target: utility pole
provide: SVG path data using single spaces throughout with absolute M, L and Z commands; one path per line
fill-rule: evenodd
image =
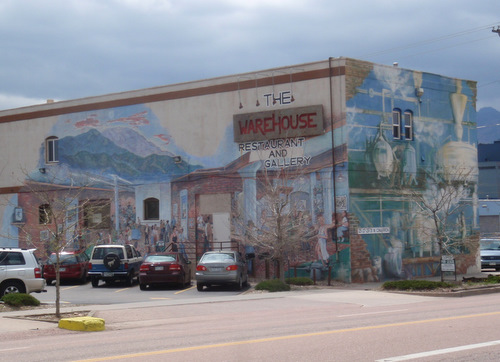
M 497 33 L 500 37 L 500 26 L 497 26 L 496 30 L 494 27 L 492 30 L 492 32 Z

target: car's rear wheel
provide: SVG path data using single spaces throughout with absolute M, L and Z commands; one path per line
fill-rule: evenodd
M 147 289 L 147 285 L 145 284 L 141 284 L 143 283 L 139 284 L 140 290 L 146 290 Z
M 100 280 L 96 277 L 92 277 L 91 280 L 92 287 L 98 287 L 99 281 Z
M 53 279 L 46 279 L 46 282 L 47 286 L 51 285 L 53 281 Z
M 16 293 L 26 293 L 26 290 L 24 286 L 21 282 L 15 281 L 11 281 L 4 283 L 0 288 L 0 297 L 1 297 L 7 294 Z
M 203 291 L 204 284 L 200 283 L 197 283 L 197 290 L 199 291 Z
M 87 280 L 88 276 L 86 271 L 84 271 L 82 277 L 79 279 L 80 283 L 84 284 Z
M 126 286 L 132 286 L 133 282 L 133 271 L 127 275 L 126 279 L 125 283 L 126 281 Z
M 237 289 L 240 290 L 243 288 L 243 280 L 241 275 L 237 284 Z

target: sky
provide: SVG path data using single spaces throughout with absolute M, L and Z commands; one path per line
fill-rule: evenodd
M 0 0 L 0 110 L 45 103 L 47 99 L 61 101 L 185 82 L 324 60 L 330 57 L 347 57 L 390 65 L 397 61 L 399 67 L 479 82 L 477 110 L 485 107 L 500 109 L 500 34 L 493 32 L 500 24 L 500 1 L 496 0 L 398 0 L 124 0 Z

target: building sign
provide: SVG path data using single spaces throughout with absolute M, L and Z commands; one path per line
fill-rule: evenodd
M 390 233 L 390 227 L 370 227 L 366 228 L 358 228 L 358 234 L 383 234 Z
M 298 167 L 305 166 L 309 164 L 311 157 L 304 155 L 304 151 L 305 137 L 296 137 L 298 138 L 277 139 L 262 141 L 244 142 L 238 144 L 240 153 L 250 152 L 250 158 L 248 162 L 263 161 L 265 168 L 275 168 Z
M 233 115 L 234 135 L 234 142 L 243 142 L 300 137 L 320 135 L 324 133 L 323 112 L 321 105 L 302 107 L 242 114 Z

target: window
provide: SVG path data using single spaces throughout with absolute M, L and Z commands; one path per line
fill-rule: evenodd
M 54 163 L 59 161 L 58 152 L 58 138 L 56 137 L 50 137 L 45 140 L 46 158 L 46 163 Z
M 111 211 L 110 208 L 110 200 L 87 200 L 83 206 L 83 226 L 92 229 L 107 229 L 111 227 L 110 220 Z
M 24 257 L 21 252 L 1 252 L 0 255 L 0 265 L 25 265 L 26 263 Z
M 129 246 L 131 245 L 125 245 L 126 250 L 127 258 L 130 259 L 134 257 L 132 250 L 133 249 Z
M 393 134 L 393 138 L 398 140 L 400 139 L 409 140 L 413 140 L 413 114 L 410 110 L 406 110 L 403 115 L 400 109 L 395 108 L 392 113 Z
M 43 204 L 39 206 L 39 224 L 50 224 L 52 221 L 51 214 L 52 214 L 50 205 L 48 204 Z
M 144 200 L 144 220 L 159 220 L 159 200 L 155 198 L 149 198 Z
M 393 138 L 396 139 L 400 139 L 401 135 L 401 111 L 398 109 L 394 109 L 392 113 L 393 125 Z
M 406 140 L 412 140 L 413 138 L 413 115 L 411 111 L 405 111 L 404 116 L 404 136 Z

